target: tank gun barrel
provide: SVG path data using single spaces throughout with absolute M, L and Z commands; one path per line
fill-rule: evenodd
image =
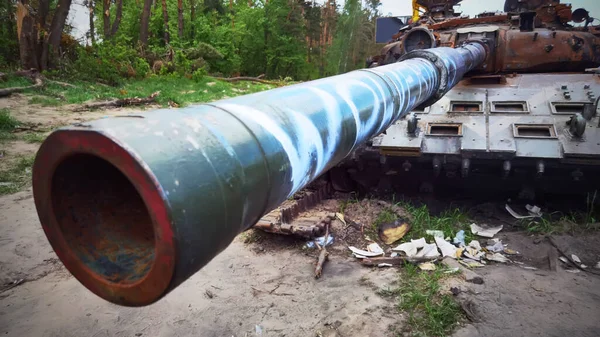
M 468 72 L 483 63 L 487 50 L 478 42 L 470 42 L 458 48 L 437 48 L 407 54 L 401 62 L 225 100 L 178 109 L 162 109 L 142 114 L 107 118 L 66 127 L 53 132 L 41 146 L 33 167 L 33 185 L 36 208 L 43 228 L 51 245 L 68 270 L 91 291 L 110 302 L 130 306 L 141 306 L 155 302 L 190 277 L 228 246 L 238 234 L 254 225 L 262 216 L 342 160 L 356 148 L 420 105 L 444 94 Z

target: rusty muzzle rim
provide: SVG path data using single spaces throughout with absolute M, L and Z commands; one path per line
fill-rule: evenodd
M 175 270 L 175 243 L 168 210 L 163 197 L 161 188 L 154 176 L 132 152 L 102 133 L 84 130 L 71 132 L 58 131 L 52 134 L 41 147 L 36 158 L 33 170 L 33 184 L 35 203 L 42 226 L 51 245 L 68 270 L 91 291 L 110 302 L 130 306 L 146 305 L 156 301 L 167 293 Z

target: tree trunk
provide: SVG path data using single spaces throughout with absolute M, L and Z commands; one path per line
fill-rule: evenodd
M 149 22 L 153 0 L 144 0 L 144 5 L 142 13 L 140 29 L 140 41 L 143 46 L 147 46 L 148 38 L 148 34 Z
M 57 59 L 57 53 L 60 46 L 61 37 L 70 8 L 72 0 L 59 0 L 51 24 L 47 40 L 43 47 L 40 69 L 46 71 L 53 61 Z M 49 54 L 51 57 L 49 60 Z
M 27 0 L 22 0 L 17 3 L 17 10 L 16 14 L 17 20 L 17 33 L 19 44 L 19 49 L 21 62 L 23 69 L 39 69 L 39 66 L 37 50 L 37 32 L 35 20 L 30 14 L 27 5 L 28 5 Z
M 178 34 L 179 38 L 183 38 L 184 32 L 184 27 L 183 8 L 183 0 L 178 0 Z
M 103 0 L 103 25 L 104 37 L 106 38 L 110 38 L 110 10 L 111 0 Z
M 168 21 L 168 14 L 166 0 L 161 0 L 164 24 L 164 36 L 165 44 L 169 44 L 170 42 L 169 26 Z
M 111 37 L 115 36 L 119 28 L 122 16 L 123 2 L 123 0 L 117 0 L 117 3 L 116 16 L 112 24 L 110 35 Z
M 94 1 L 92 0 L 88 0 L 89 16 L 89 20 L 90 30 L 89 32 L 92 46 L 96 45 L 95 35 L 94 16 Z
M 191 34 L 190 35 L 193 40 L 195 33 L 195 29 L 196 9 L 196 5 L 195 0 L 191 0 L 189 1 L 190 9 L 190 25 L 191 29 L 190 30 Z

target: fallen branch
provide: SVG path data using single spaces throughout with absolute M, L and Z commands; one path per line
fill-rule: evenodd
M 10 88 L 0 89 L 0 97 L 7 97 L 15 93 L 19 93 L 24 91 L 26 90 L 38 88 L 42 86 L 43 86 L 43 82 L 41 78 L 36 76 L 33 80 L 34 84 L 30 86 L 20 87 L 14 87 Z
M 127 106 L 138 105 L 142 105 L 149 104 L 155 102 L 156 98 L 160 92 L 156 92 L 145 98 L 137 98 L 139 97 L 119 99 L 109 101 L 92 103 L 84 105 L 81 107 L 74 109 L 74 111 L 83 111 L 101 108 L 113 108 Z
M 275 85 L 282 86 L 284 85 L 280 82 L 274 81 L 265 80 L 261 78 L 264 77 L 264 74 L 257 77 L 243 77 L 245 76 L 228 78 L 218 77 L 214 77 L 215 79 L 227 82 L 231 82 L 246 81 Z
M 45 81 L 59 85 L 65 87 L 73 88 L 77 88 L 76 86 L 69 83 L 52 80 L 48 80 L 50 79 L 45 78 Z
M 326 227 L 325 238 L 323 246 L 320 247 L 320 252 L 315 270 L 315 278 L 320 278 L 322 274 L 324 264 L 327 260 L 329 254 L 326 249 L 327 240 L 329 233 L 329 224 L 327 224 Z
M 311 226 L 307 226 L 275 223 L 268 221 L 261 221 L 254 225 L 254 228 L 270 233 L 286 235 L 293 235 L 298 236 L 309 239 L 316 237 L 321 233 L 323 228 L 315 225 Z

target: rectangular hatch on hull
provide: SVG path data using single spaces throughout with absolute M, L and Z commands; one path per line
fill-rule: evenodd
M 483 113 L 483 102 L 479 101 L 450 101 L 450 108 L 449 113 Z
M 525 138 L 548 139 L 553 139 L 557 138 L 557 134 L 554 125 L 550 124 L 513 124 L 514 138 Z
M 530 112 L 526 101 L 491 101 L 491 108 L 490 112 L 500 114 L 504 113 L 509 114 L 524 114 Z
M 427 127 L 427 135 L 432 136 L 462 136 L 462 123 L 429 123 Z
M 584 108 L 585 103 L 577 102 L 552 102 L 551 105 L 552 113 L 560 115 L 573 115 L 577 113 L 583 114 Z

